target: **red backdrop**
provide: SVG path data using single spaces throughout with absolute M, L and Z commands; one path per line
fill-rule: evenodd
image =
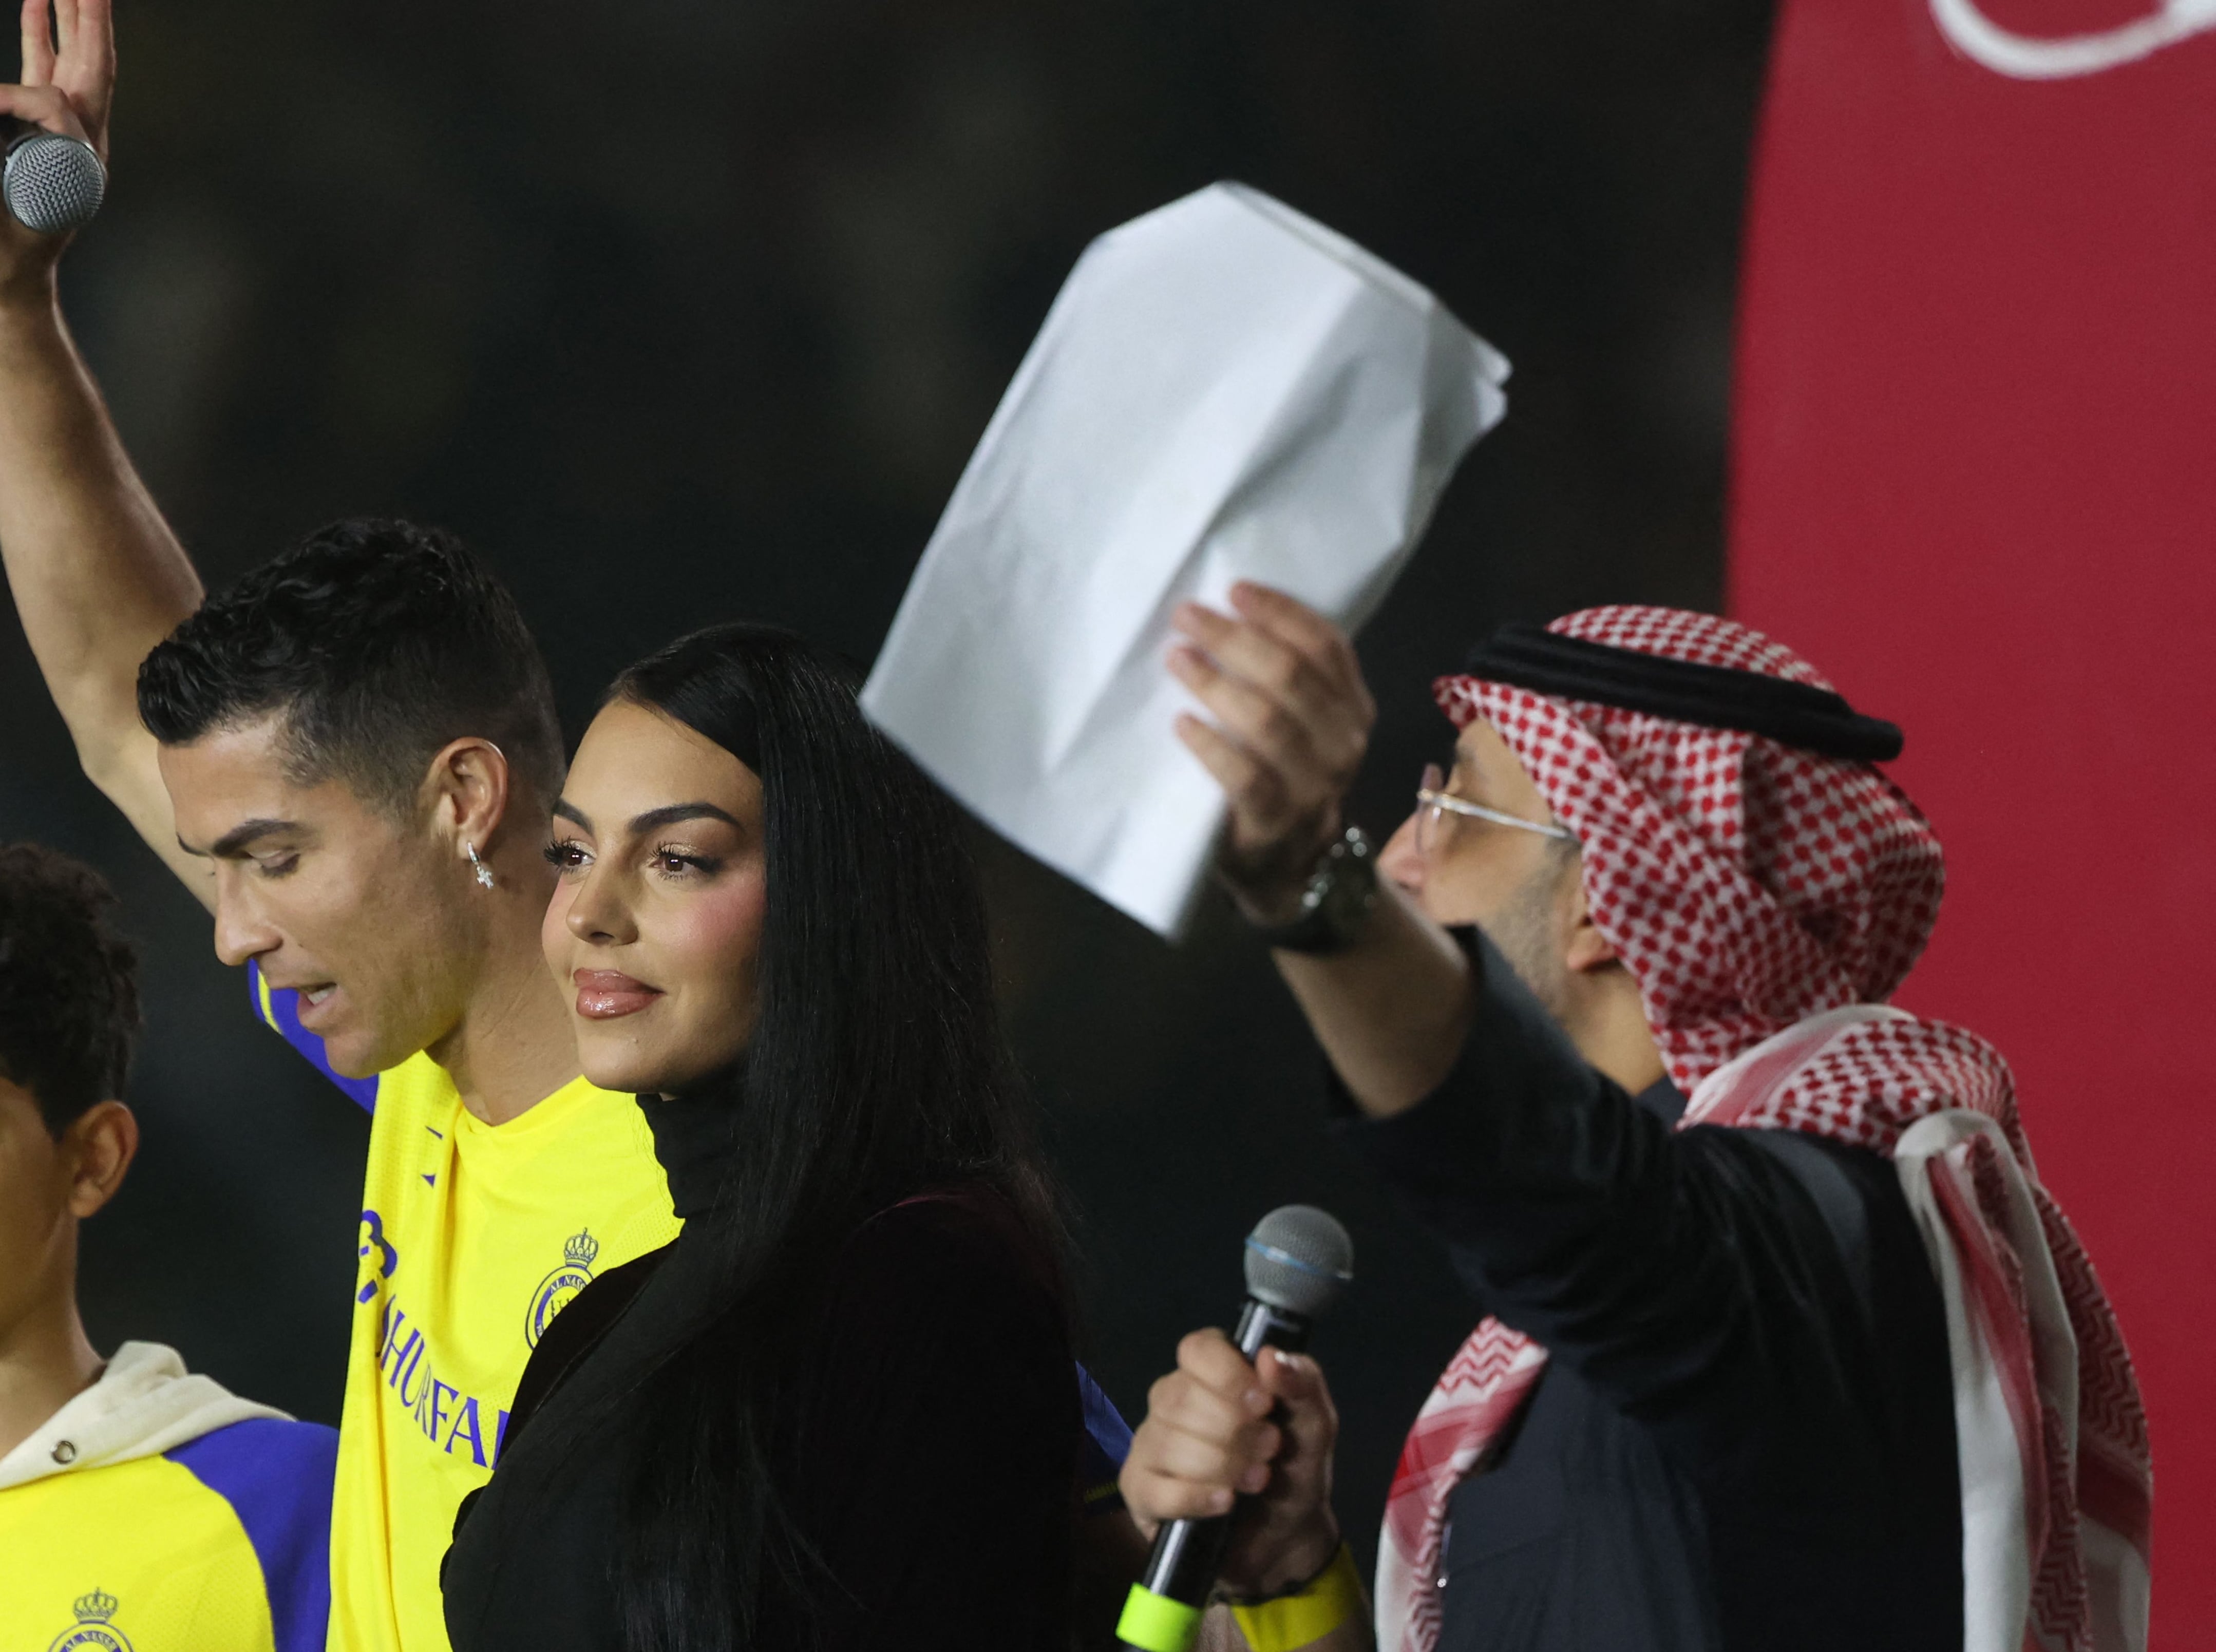
M 2216 580 L 2207 560 L 2216 533 L 2216 4 L 2151 0 L 1785 0 L 1759 146 L 1741 310 L 1729 595 L 1733 612 L 1807 652 L 1860 707 L 1903 723 L 1909 737 L 1894 773 L 1931 814 L 1949 849 L 1950 885 L 1936 941 L 1901 1001 L 1991 1036 L 2012 1059 L 2040 1170 L 2083 1231 L 2121 1316 L 2151 1408 L 2155 1464 L 2154 1645 L 2216 1647 L 2216 1428 L 2206 1368 L 2216 1348 L 2216 1090 L 2207 1072 L 2216 911 Z

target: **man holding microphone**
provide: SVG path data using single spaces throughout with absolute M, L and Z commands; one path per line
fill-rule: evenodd
M 1914 806 L 1873 765 L 1898 753 L 1899 731 L 1855 712 L 1805 660 L 1741 625 L 1678 611 L 1609 607 L 1499 633 L 1434 692 L 1459 731 L 1450 772 L 1427 771 L 1413 814 L 1376 857 L 1340 813 L 1375 714 L 1350 645 L 1336 628 L 1282 593 L 1241 586 L 1228 615 L 1187 605 L 1170 666 L 1211 715 L 1179 730 L 1230 800 L 1221 874 L 1272 952 L 1329 1060 L 1337 1129 L 1441 1238 L 1486 1316 L 1418 1416 L 1395 1476 L 1382 1545 L 1373 1638 L 1330 1506 L 1333 1403 L 1314 1362 L 1269 1354 L 1250 1367 L 1216 1331 L 1195 1332 L 1153 1393 L 1121 1482 L 1141 1526 L 1242 1508 L 1220 1581 L 1248 1645 L 1327 1649 L 1916 1649 L 2144 1646 L 2149 1494 L 2145 1421 L 2120 1333 L 2083 1250 L 2032 1170 L 2004 1062 L 1976 1037 L 1884 1006 L 1929 937 L 1944 877 L 1937 839 Z

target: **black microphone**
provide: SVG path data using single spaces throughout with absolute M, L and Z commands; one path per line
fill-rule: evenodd
M 1265 1346 L 1296 1353 L 1306 1347 L 1314 1321 L 1330 1308 L 1351 1280 L 1352 1244 L 1345 1228 L 1330 1214 L 1314 1207 L 1283 1206 L 1263 1218 L 1246 1241 L 1244 1266 L 1248 1293 L 1233 1341 L 1251 1363 Z M 1139 1652 L 1188 1652 L 1196 1637 L 1239 1508 L 1223 1516 L 1166 1522 L 1159 1530 L 1142 1580 L 1131 1590 L 1117 1630 L 1120 1642 Z
M 95 150 L 83 140 L 12 120 L 7 125 L 22 128 L 9 134 L 5 140 L 4 163 L 0 163 L 0 194 L 9 214 L 26 227 L 42 234 L 58 235 L 78 230 L 93 219 L 104 199 L 108 173 Z

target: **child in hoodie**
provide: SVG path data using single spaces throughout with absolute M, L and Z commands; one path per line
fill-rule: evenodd
M 0 1646 L 94 1652 L 321 1652 L 329 1614 L 329 1520 L 336 1434 L 235 1397 L 159 1345 L 128 1342 L 105 1361 L 87 1340 L 76 1301 L 77 1227 L 116 1193 L 138 1144 L 136 1121 L 120 1099 L 138 1019 L 132 951 L 103 918 L 113 895 L 88 867 L 32 844 L 0 845 Z

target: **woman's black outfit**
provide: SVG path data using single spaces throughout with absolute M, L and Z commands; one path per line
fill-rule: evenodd
M 1686 1101 L 1665 1079 L 1634 1098 L 1588 1066 L 1488 941 L 1470 940 L 1482 987 L 1462 1059 L 1437 1092 L 1386 1121 L 1360 1121 L 1340 1091 L 1339 1130 L 1441 1239 L 1481 1309 L 1542 1343 L 1551 1359 L 1493 1466 L 1462 1483 L 1449 1508 L 1440 1652 L 1956 1652 L 1963 1636 L 1961 1509 L 1948 1343 L 1939 1289 L 1892 1164 L 1876 1152 L 1792 1131 L 1675 1126 Z
M 1080 1428 L 1075 1376 L 1063 1317 L 1047 1271 L 1012 1211 L 989 1189 L 957 1187 L 895 1205 L 863 1224 L 823 1269 L 779 1387 L 773 1429 L 779 1479 L 797 1528 L 829 1574 L 807 1603 L 772 1593 L 751 1645 L 760 1652 L 1000 1648 L 1023 1652 L 1067 1648 L 1068 1543 Z M 746 1335 L 717 1304 L 716 1202 L 730 1149 L 736 1098 L 641 1099 L 684 1231 L 674 1244 L 599 1277 L 549 1326 L 526 1368 L 493 1479 L 463 1507 L 443 1575 L 446 1624 L 455 1652 L 615 1652 L 623 1645 L 612 1574 L 637 1441 L 659 1423 L 634 1389 L 656 1351 L 692 1337 Z

